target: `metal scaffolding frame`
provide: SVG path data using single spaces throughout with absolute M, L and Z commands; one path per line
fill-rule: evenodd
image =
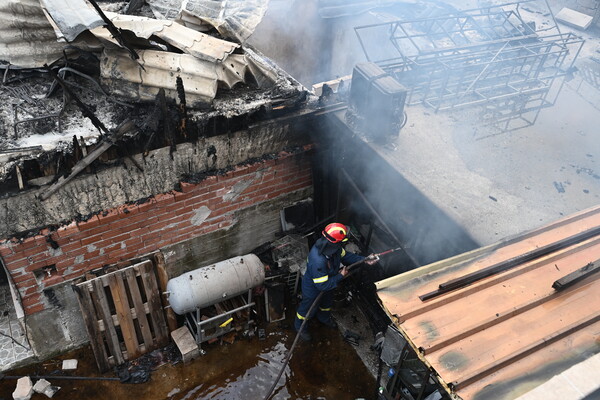
M 554 100 L 550 100 L 548 95 L 556 78 L 564 76 L 572 66 L 584 43 L 583 39 L 571 33 L 561 33 L 547 2 L 543 0 L 553 23 L 543 28 L 536 27 L 534 22 L 527 22 L 522 15 L 523 4 L 537 2 L 541 0 L 526 0 L 427 18 L 397 21 L 356 27 L 355 31 L 368 60 L 377 64 L 393 76 L 408 89 L 407 105 L 424 104 L 438 111 L 467 106 L 484 105 L 493 110 L 503 121 L 521 118 L 526 114 L 552 105 Z

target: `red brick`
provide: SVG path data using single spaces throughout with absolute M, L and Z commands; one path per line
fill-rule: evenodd
M 249 167 L 249 173 L 257 172 L 258 171 L 262 171 L 264 172 L 270 170 L 274 164 L 274 162 L 270 160 L 266 160 L 268 161 L 262 161 L 253 165 Z
M 61 238 L 66 238 L 70 236 L 79 232 L 79 228 L 75 221 L 65 226 L 63 226 L 57 229 L 57 235 Z
M 101 234 L 98 234 L 98 235 L 86 237 L 86 238 L 81 239 L 81 244 L 83 247 L 88 246 L 88 245 L 97 243 L 103 240 Z
M 0 246 L 0 256 L 2 257 L 6 257 L 13 254 L 13 251 L 11 247 L 6 246 L 2 246 L 1 248 Z
M 103 241 L 108 240 L 114 241 L 115 239 L 116 238 L 121 236 L 125 234 L 122 231 L 118 229 L 119 225 L 110 226 L 113 228 L 109 230 L 108 230 L 100 235 Z
M 163 194 L 158 194 L 154 196 L 154 198 L 158 204 L 162 205 L 172 203 L 174 202 L 174 195 L 170 193 L 161 193 Z
M 73 241 L 75 242 L 71 242 L 63 244 L 60 247 L 65 254 L 82 248 L 83 247 L 81 242 L 79 241 Z
M 108 258 L 106 254 L 86 260 L 87 265 L 89 265 L 91 269 L 98 268 L 108 263 Z M 64 277 L 66 278 L 64 279 L 70 279 L 69 275 L 68 275 Z
M 122 205 L 117 208 L 117 210 L 121 216 L 121 217 L 126 218 L 127 218 L 131 217 L 139 212 L 138 206 L 134 204 L 129 204 L 131 205 Z
M 175 191 L 174 193 L 173 191 L 175 203 L 176 202 L 181 202 L 188 199 L 193 197 L 196 194 L 192 192 L 179 192 Z
M 31 315 L 44 310 L 45 308 L 45 306 L 44 305 L 40 303 L 36 303 L 36 304 L 30 306 L 24 307 L 24 310 L 27 315 Z
M 41 252 L 34 255 L 27 257 L 28 260 L 30 264 L 33 264 L 47 260 L 50 258 L 51 258 L 48 253 L 49 252 Z
M 108 223 L 106 224 L 102 223 L 102 224 L 96 227 L 94 227 L 88 230 L 85 230 L 81 233 L 83 233 L 88 237 L 98 235 L 110 229 L 110 225 Z
M 36 293 L 40 290 L 40 287 L 36 284 L 31 286 L 30 286 L 20 290 L 21 296 L 26 297 L 26 296 L 30 296 Z
M 216 198 L 208 201 L 207 206 L 207 207 L 214 212 L 218 212 L 219 210 L 219 208 L 223 206 L 223 202 L 222 198 Z
M 191 206 L 198 206 L 198 207 L 205 204 L 211 199 L 217 198 L 216 197 L 216 192 L 212 192 L 208 193 L 205 193 L 198 196 L 195 196 L 191 198 L 184 201 L 183 204 L 184 207 Z
M 107 254 L 110 252 L 121 248 L 121 243 L 113 243 L 113 244 L 103 247 L 105 254 Z
M 15 252 L 20 251 L 21 251 L 32 248 L 38 245 L 35 239 L 35 237 L 29 237 L 22 241 L 23 242 L 18 242 L 13 248 Z
M 20 268 L 29 266 L 29 261 L 25 258 L 12 262 L 7 262 L 6 264 L 6 268 L 7 266 L 8 270 L 14 270 Z
M 152 246 L 162 242 L 162 238 L 160 236 L 157 236 L 143 240 L 144 247 Z
M 100 224 L 106 224 L 117 220 L 121 218 L 122 216 L 116 209 L 112 209 L 110 210 L 106 210 L 102 212 L 101 212 L 97 215 L 100 222 Z
M 86 253 L 84 258 L 87 262 L 88 261 L 100 255 L 100 250 L 94 250 L 94 251 Z
M 75 265 L 75 259 L 73 258 L 66 258 L 66 259 L 56 262 L 55 265 L 58 272 L 62 272 L 65 269 L 71 267 Z
M 54 285 L 64 282 L 64 278 L 62 276 L 58 275 L 56 275 L 43 279 L 42 283 L 43 283 L 45 288 Z
M 126 249 L 121 249 L 114 251 L 110 252 L 108 255 L 108 259 L 111 260 L 114 264 L 114 262 L 122 260 L 124 258 L 131 258 L 131 250 L 124 248 Z M 127 256 L 129 257 L 124 257 Z
M 190 226 L 180 229 L 179 229 L 173 232 L 173 236 L 179 239 L 178 240 L 178 241 L 182 241 L 181 237 L 186 235 L 193 234 L 201 230 L 201 226 Z
M 126 249 L 132 253 L 133 253 L 137 254 L 141 248 L 143 248 L 144 245 L 140 238 L 134 242 L 126 243 Z
M 41 302 L 41 297 L 40 293 L 38 293 L 28 296 L 24 296 L 22 299 L 22 304 L 24 307 L 28 307 Z
M 250 173 L 249 170 L 249 166 L 247 165 L 240 165 L 236 166 L 233 172 L 233 176 L 236 177 L 244 176 Z
M 80 231 L 90 229 L 99 225 L 100 225 L 100 221 L 97 215 L 94 215 L 91 217 L 86 221 L 82 221 L 78 222 L 78 224 Z
M 239 201 L 235 204 L 236 206 L 236 207 L 235 211 L 246 208 L 249 206 L 254 205 L 255 203 L 254 201 L 249 199 L 250 200 L 240 199 L 242 200 L 237 200 Z
M 29 272 L 25 273 L 26 274 L 16 276 L 12 275 L 11 276 L 16 285 L 19 287 L 23 286 L 26 287 L 36 282 L 33 273 Z
M 49 265 L 54 264 L 62 260 L 67 258 L 66 256 L 62 255 L 63 256 L 49 258 L 42 261 L 31 263 L 26 267 L 25 266 L 25 271 L 30 272 L 32 272 L 39 269 Z
M 180 182 L 180 186 L 182 190 L 183 193 L 188 193 L 193 192 L 196 188 L 196 186 L 198 185 L 187 182 Z
M 153 197 L 145 202 L 140 204 L 138 204 L 138 209 L 140 213 L 143 213 L 148 211 L 155 207 L 157 203 L 155 199 Z

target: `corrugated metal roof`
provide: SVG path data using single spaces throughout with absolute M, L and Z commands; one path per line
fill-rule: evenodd
M 595 261 L 600 259 L 600 207 L 596 207 L 532 232 L 403 274 L 377 283 L 378 295 L 384 307 L 425 362 L 435 370 L 441 381 L 448 385 L 449 390 L 463 399 L 514 399 L 575 364 L 600 352 L 600 272 L 560 291 L 553 289 L 553 282 Z M 492 266 L 513 266 L 504 271 L 424 301 L 418 297 L 437 291 L 450 281 Z
M 166 19 L 180 19 L 184 25 L 202 29 L 208 23 L 218 30 L 221 35 L 242 43 L 253 33 L 256 27 L 261 21 L 268 7 L 269 0 L 232 0 L 224 1 L 202 0 L 147 0 L 157 18 Z
M 0 2 L 0 61 L 5 61 L 17 67 L 24 68 L 38 67 L 46 63 L 51 63 L 62 56 L 62 51 L 64 44 L 58 43 L 54 30 L 45 15 L 38 0 L 5 0 Z
M 236 49 L 240 47 L 239 44 L 219 39 L 183 26 L 172 21 L 162 20 L 156 20 L 148 18 L 106 12 L 106 14 L 118 28 L 132 31 L 137 36 L 143 38 L 148 39 L 153 35 L 180 49 L 186 53 L 201 59 L 213 62 L 218 61 L 222 61 L 226 58 Z M 105 29 L 99 28 L 92 31 L 95 36 L 108 40 L 113 40 L 111 34 Z
M 86 30 L 105 25 L 104 21 L 89 3 L 84 0 L 40 0 L 42 7 L 48 15 L 48 19 L 54 27 L 56 35 L 59 39 L 65 39 L 70 42 L 74 40 L 79 34 Z
M 144 66 L 144 71 L 137 62 L 131 59 L 128 52 L 121 50 L 111 51 L 105 49 L 101 61 L 101 78 L 111 89 L 113 93 L 136 100 L 149 101 L 155 100 L 160 88 L 164 88 L 166 96 L 177 100 L 176 77 L 181 76 L 185 90 L 187 104 L 193 107 L 199 105 L 210 103 L 216 94 L 218 77 L 216 64 L 195 58 L 191 55 L 149 50 L 138 51 L 139 58 L 138 62 Z

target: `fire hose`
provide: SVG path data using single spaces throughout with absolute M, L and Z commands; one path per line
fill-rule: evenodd
M 298 331 L 290 349 L 276 378 L 264 399 L 265 400 L 269 400 L 274 392 L 275 388 L 291 358 L 294 350 L 299 340 L 300 336 L 312 314 L 313 310 L 319 302 L 325 292 L 321 291 L 317 296 L 311 305 Z M 342 279 L 344 279 L 353 274 L 358 269 L 357 266 L 371 260 L 378 260 L 381 256 L 389 254 L 399 250 L 401 250 L 400 246 L 399 248 L 392 249 L 379 253 L 370 255 L 364 259 L 345 267 L 348 272 Z

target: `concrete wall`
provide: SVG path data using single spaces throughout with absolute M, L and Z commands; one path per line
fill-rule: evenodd
M 169 148 L 163 148 L 150 152 L 145 158 L 138 154 L 132 157 L 143 167 L 144 171 L 140 171 L 128 160 L 123 160 L 123 166 L 103 169 L 94 174 L 83 175 L 73 180 L 45 201 L 40 201 L 37 197 L 43 189 L 25 191 L 16 196 L 0 198 L 0 238 L 7 238 L 20 232 L 65 223 L 80 216 L 84 216 L 174 189 L 182 176 L 214 171 L 234 166 L 247 160 L 278 152 L 286 148 L 307 144 L 306 134 L 300 129 L 295 129 L 292 121 L 285 123 L 267 123 L 243 131 L 206 138 L 200 138 L 196 143 L 181 143 L 171 157 Z
M 419 265 L 424 265 L 468 251 L 478 247 L 477 242 L 468 234 L 464 228 L 451 218 L 405 178 L 372 147 L 354 134 L 345 124 L 343 112 L 330 115 L 327 127 L 330 131 L 329 144 L 338 155 L 337 159 L 342 161 L 339 165 L 344 168 L 372 206 L 404 245 L 407 251 Z M 346 181 L 342 180 L 342 196 L 355 212 L 371 214 L 360 198 Z M 385 272 L 387 277 L 406 271 L 408 265 L 390 265 Z
M 4 200 L 21 209 L 20 214 L 12 213 L 11 217 L 23 227 L 64 218 L 81 209 L 89 211 L 107 204 L 116 204 L 83 221 L 73 220 L 57 229 L 43 228 L 38 233 L 25 239 L 10 238 L 0 243 L 0 253 L 21 295 L 29 334 L 36 356 L 43 359 L 87 342 L 87 336 L 75 294 L 70 286 L 88 271 L 134 258 L 162 249 L 166 254 L 168 273 L 173 276 L 209 263 L 245 253 L 266 242 L 275 239 L 279 229 L 279 210 L 312 195 L 311 160 L 311 145 L 298 146 L 291 152 L 279 151 L 291 143 L 298 144 L 303 135 L 292 133 L 289 124 L 256 131 L 253 139 L 247 131 L 180 146 L 171 162 L 168 150 L 158 150 L 147 157 L 145 174 L 141 177 L 135 169 L 117 166 L 93 176 L 84 176 L 50 200 L 57 214 L 52 217 L 45 213 L 39 218 L 27 212 L 26 201 L 34 201 L 31 193 Z M 206 148 L 210 145 L 217 147 L 217 158 L 206 157 Z M 151 196 L 143 201 L 126 203 L 146 194 Z M 197 172 L 182 179 L 182 173 Z M 47 274 L 43 269 L 50 266 L 52 270 Z M 176 187 L 180 190 L 161 190 Z M 188 156 L 187 164 L 181 159 Z M 227 169 L 217 171 L 215 167 Z

